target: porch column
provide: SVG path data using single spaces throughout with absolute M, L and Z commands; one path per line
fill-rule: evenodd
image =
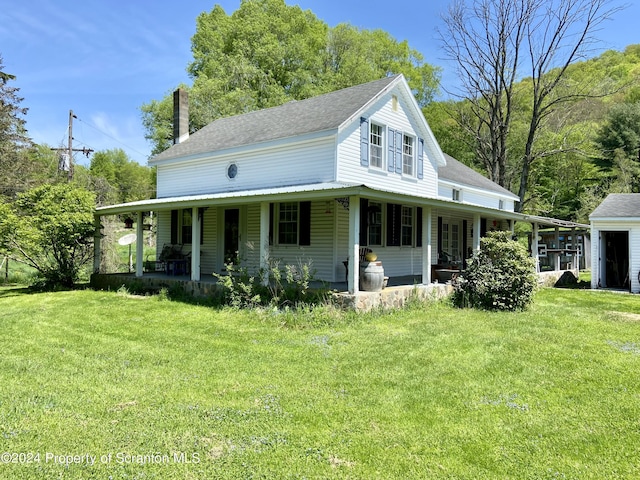
M 136 216 L 136 266 L 135 277 L 143 277 L 143 259 L 144 247 L 143 224 L 143 212 L 139 211 Z
M 268 267 L 269 263 L 269 230 L 270 206 L 269 202 L 262 202 L 260 205 L 260 227 L 259 254 L 259 263 L 261 271 L 264 273 L 261 280 L 262 284 L 266 286 L 269 281 Z
M 422 234 L 422 284 L 431 284 L 431 263 L 432 247 L 431 243 L 432 225 L 432 212 L 430 207 L 424 207 L 422 211 L 422 223 L 423 227 Z
M 101 257 L 101 240 L 102 236 L 101 219 L 101 215 L 94 215 L 94 226 L 95 230 L 94 235 L 94 247 L 93 270 L 94 273 L 100 273 Z
M 538 236 L 538 223 L 533 223 L 532 238 L 531 247 L 532 251 L 531 254 L 535 261 L 536 268 L 536 272 L 539 272 L 539 259 Z
M 359 243 L 360 233 L 360 196 L 351 196 L 349 199 L 349 243 L 350 247 L 349 262 L 348 291 L 354 294 L 359 292 L 359 251 L 360 247 Z
M 555 270 L 560 272 L 561 268 L 561 253 L 558 251 L 555 258 Z M 560 227 L 556 226 L 555 231 L 555 248 L 559 250 L 560 248 L 559 232 L 559 228 Z
M 200 247 L 201 227 L 202 222 L 199 214 L 201 210 L 197 207 L 192 207 L 192 239 L 191 262 L 191 281 L 200 281 L 201 245 Z
M 480 240 L 481 222 L 481 218 L 479 214 L 474 214 L 473 221 L 473 248 L 474 252 L 480 250 Z

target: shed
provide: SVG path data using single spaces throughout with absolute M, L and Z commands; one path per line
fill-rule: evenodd
M 592 275 L 591 284 L 593 289 L 602 288 L 625 290 L 640 294 L 640 193 L 631 194 L 610 194 L 593 212 L 590 216 L 592 247 Z

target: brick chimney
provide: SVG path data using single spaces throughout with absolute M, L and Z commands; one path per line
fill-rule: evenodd
M 189 124 L 188 101 L 188 92 L 180 88 L 173 92 L 173 110 L 174 114 L 173 125 L 173 143 L 176 144 L 181 143 L 188 139 L 189 135 Z

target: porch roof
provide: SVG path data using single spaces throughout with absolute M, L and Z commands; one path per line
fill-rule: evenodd
M 337 197 L 345 197 L 353 195 L 365 195 L 378 200 L 397 202 L 405 202 L 411 204 L 429 206 L 436 208 L 444 208 L 472 214 L 477 213 L 503 219 L 536 223 L 541 225 L 583 228 L 590 226 L 582 224 L 545 217 L 523 214 L 515 212 L 484 207 L 466 203 L 443 199 L 402 194 L 377 188 L 373 188 L 363 184 L 335 182 L 307 184 L 230 192 L 158 198 L 100 207 L 96 208 L 96 215 L 115 215 L 141 211 L 157 211 L 181 208 L 210 206 L 213 202 L 219 205 L 225 205 L 266 201 L 285 196 L 287 200 L 293 201 Z
M 287 186 L 230 192 L 158 198 L 100 207 L 96 208 L 96 215 L 114 215 L 140 211 L 155 211 L 181 208 L 209 206 L 213 203 L 224 205 L 265 201 L 284 197 L 290 201 L 328 198 L 333 197 L 345 197 L 353 195 L 366 195 L 376 200 L 398 202 L 464 211 L 470 213 L 490 214 L 496 218 L 519 220 L 524 220 L 524 215 L 513 212 L 489 208 L 450 200 L 403 194 L 361 184 L 336 182 L 321 183 Z

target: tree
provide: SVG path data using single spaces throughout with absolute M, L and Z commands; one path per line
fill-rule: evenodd
M 26 170 L 28 164 L 25 160 L 32 143 L 27 134 L 24 117 L 29 109 L 19 106 L 23 99 L 18 96 L 19 88 L 11 86 L 9 82 L 15 80 L 16 77 L 3 71 L 3 60 L 0 54 L 0 195 L 12 197 L 25 187 L 25 183 L 29 176 Z
M 462 0 L 454 3 L 444 17 L 445 29 L 440 36 L 446 55 L 456 62 L 462 85 L 462 96 L 471 104 L 471 116 L 459 118 L 460 124 L 474 136 L 477 154 L 493 180 L 509 189 L 507 174 L 510 162 L 518 165 L 520 212 L 525 208 L 532 166 L 536 160 L 557 153 L 570 150 L 571 146 L 555 145 L 548 149 L 536 149 L 539 133 L 544 124 L 555 112 L 578 100 L 603 93 L 593 89 L 601 82 L 587 79 L 580 83 L 568 82 L 568 72 L 572 64 L 586 55 L 595 44 L 594 33 L 601 24 L 619 11 L 621 7 L 609 7 L 610 0 L 472 0 L 468 3 Z M 523 149 L 516 160 L 511 158 L 509 140 L 516 110 L 527 117 Z M 517 85 L 526 76 L 524 84 Z
M 606 120 L 597 135 L 596 140 L 601 149 L 603 158 L 611 162 L 616 156 L 616 150 L 621 149 L 626 156 L 640 163 L 640 103 L 624 103 L 613 106 L 608 115 Z
M 93 181 L 92 188 L 99 196 L 99 203 L 123 203 L 151 198 L 155 195 L 155 180 L 152 169 L 142 165 L 130 159 L 122 149 L 113 149 L 94 153 L 92 157 L 89 170 Z
M 424 63 L 422 55 L 404 42 L 398 42 L 382 30 L 366 31 L 343 23 L 332 29 L 310 11 L 287 5 L 284 0 L 242 0 L 239 9 L 229 15 L 217 4 L 211 12 L 199 14 L 196 23 L 196 32 L 192 38 L 193 60 L 187 69 L 194 83 L 191 87 L 182 85 L 189 93 L 190 131 L 195 132 L 215 119 L 279 105 L 292 100 L 299 100 L 380 78 L 391 74 L 404 73 L 421 106 L 431 100 L 438 87 L 438 69 Z M 172 143 L 172 98 L 169 94 L 159 101 L 155 100 L 142 106 L 143 120 L 147 138 L 153 143 L 153 155 L 170 147 Z
M 79 277 L 80 269 L 93 258 L 94 213 L 95 199 L 93 193 L 72 184 L 63 183 L 56 185 L 43 185 L 19 194 L 13 203 L 0 203 L 0 249 L 10 253 L 14 258 L 35 268 L 49 285 L 73 286 Z

